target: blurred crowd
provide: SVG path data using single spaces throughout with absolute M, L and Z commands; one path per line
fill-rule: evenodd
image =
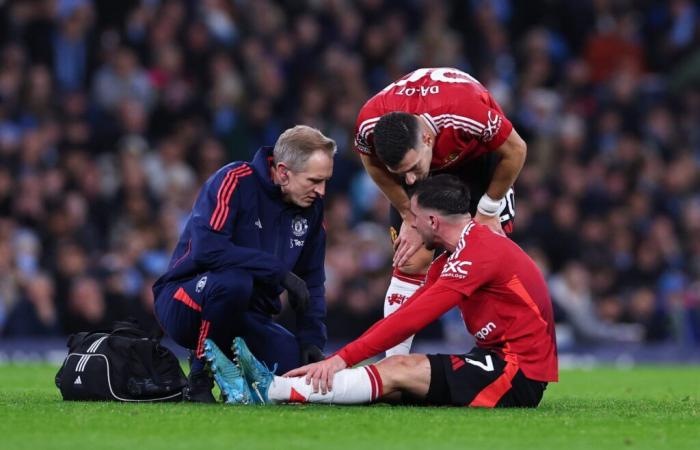
M 249 159 L 260 145 L 273 145 L 280 132 L 297 122 L 316 126 L 338 142 L 339 152 L 327 200 L 327 291 L 329 336 L 336 341 L 350 340 L 382 315 L 383 297 L 390 278 L 391 245 L 387 233 L 388 203 L 362 170 L 352 146 L 354 120 L 363 102 L 390 82 L 419 67 L 453 66 L 472 74 L 490 89 L 528 144 L 528 159 L 516 186 L 516 230 L 512 237 L 534 257 L 548 279 L 562 338 L 575 343 L 665 341 L 700 345 L 700 50 L 699 4 L 688 0 L 653 1 L 375 0 L 27 0 L 0 3 L 0 329 L 3 336 L 57 336 L 88 329 L 108 328 L 115 319 L 135 317 L 146 327 L 153 327 L 151 284 L 164 270 L 200 185 L 219 167 L 232 160 Z M 434 338 L 455 339 L 457 316 L 449 315 L 428 334 Z

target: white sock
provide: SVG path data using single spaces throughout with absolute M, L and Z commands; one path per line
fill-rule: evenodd
M 405 281 L 398 278 L 395 274 L 392 278 L 385 297 L 384 308 L 384 318 L 397 310 L 420 286 L 414 282 Z M 386 357 L 397 355 L 404 355 L 409 354 L 413 339 L 413 335 L 401 343 L 386 351 Z
M 382 382 L 374 365 L 342 370 L 336 373 L 333 380 L 333 390 L 324 394 L 313 392 L 313 386 L 306 383 L 305 377 L 287 378 L 276 376 L 268 389 L 268 398 L 275 403 L 298 403 L 357 404 L 370 403 L 382 395 Z

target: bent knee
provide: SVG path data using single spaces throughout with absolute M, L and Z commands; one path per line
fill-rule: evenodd
M 389 368 L 393 370 L 411 369 L 419 366 L 424 363 L 424 360 L 428 361 L 425 355 L 419 354 L 410 354 L 408 355 L 396 355 L 386 358 L 379 363 L 378 362 L 378 366 Z
M 383 383 L 388 390 L 397 389 L 402 390 L 409 387 L 422 380 L 427 379 L 429 382 L 430 364 L 428 359 L 425 355 L 419 354 L 412 354 L 410 355 L 397 355 L 389 357 L 383 360 L 376 365 Z

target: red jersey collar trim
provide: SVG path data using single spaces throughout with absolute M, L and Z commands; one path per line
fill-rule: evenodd
M 472 228 L 478 224 L 474 218 L 472 217 L 469 221 L 465 226 L 462 231 L 462 236 L 466 235 L 470 232 Z
M 419 115 L 424 118 L 435 134 L 437 135 L 439 131 L 437 126 L 431 115 L 428 113 L 423 113 Z
M 449 257 L 450 260 L 457 258 L 462 249 L 465 247 L 466 243 L 465 239 L 468 235 L 472 228 L 478 224 L 472 217 L 462 230 L 460 238 L 456 246 L 454 251 Z

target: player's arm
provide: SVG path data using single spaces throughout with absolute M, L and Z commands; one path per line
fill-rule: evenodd
M 254 176 L 251 171 L 242 168 L 230 174 L 226 172 L 217 173 L 204 187 L 200 193 L 193 208 L 191 223 L 192 239 L 191 247 L 192 257 L 195 262 L 211 270 L 234 267 L 247 271 L 257 280 L 267 284 L 279 285 L 286 272 L 280 260 L 274 256 L 258 249 L 235 245 L 231 240 L 243 191 L 247 176 Z
M 287 372 L 284 376 L 289 377 L 305 376 L 308 384 L 313 384 L 314 392 L 318 392 L 319 388 L 324 393 L 332 389 L 332 382 L 335 373 L 396 345 L 426 326 L 460 302 L 463 294 L 439 284 L 434 284 L 427 288 L 417 291 L 408 302 L 403 305 L 394 313 L 379 321 L 369 329 L 359 338 L 326 360 L 300 367 Z
M 349 367 L 393 347 L 421 330 L 458 304 L 464 298 L 461 293 L 445 286 L 438 282 L 412 296 L 410 301 L 401 306 L 397 311 L 381 320 L 374 325 L 356 340 L 346 346 L 337 353 Z
M 498 254 L 494 254 L 493 249 L 485 247 L 484 242 L 477 240 L 470 243 L 448 258 L 443 254 L 437 259 L 429 271 L 427 284 L 421 288 L 393 314 L 376 323 L 359 338 L 346 346 L 337 353 L 350 366 L 391 348 L 422 329 L 478 290 L 496 277 L 500 266 Z M 434 274 L 432 270 L 439 270 L 440 275 Z M 441 258 L 447 259 L 443 264 Z
M 516 180 L 524 164 L 527 153 L 527 149 L 525 141 L 519 136 L 515 129 L 512 130 L 505 142 L 499 147 L 495 151 L 501 158 L 495 169 L 491 182 L 488 187 L 486 193 L 493 199 L 502 199 Z
M 524 164 L 527 152 L 526 144 L 513 127 L 506 140 L 493 151 L 501 157 L 494 170 L 492 179 L 485 193 L 479 201 L 475 218 L 480 223 L 488 226 L 495 231 L 502 233 L 499 215 L 507 192 L 515 182 Z
M 486 192 L 492 199 L 500 199 L 504 197 L 517 178 L 525 163 L 525 159 L 527 155 L 527 146 L 514 127 L 505 143 L 496 149 L 496 154 L 502 158 L 496 166 L 490 183 Z

